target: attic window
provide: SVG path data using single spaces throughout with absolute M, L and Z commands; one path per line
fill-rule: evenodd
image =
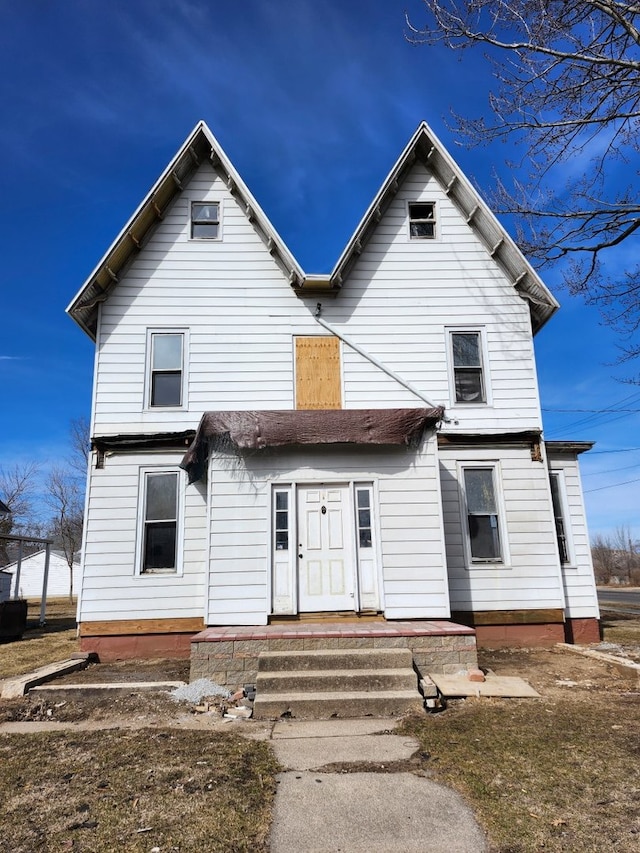
M 191 239 L 203 239 L 216 240 L 220 238 L 220 206 L 219 202 L 191 202 Z
M 409 230 L 411 239 L 434 239 L 436 234 L 435 203 L 431 202 L 422 202 L 418 203 L 409 203 Z

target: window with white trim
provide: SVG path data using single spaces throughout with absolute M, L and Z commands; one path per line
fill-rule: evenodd
M 148 339 L 149 354 L 148 365 L 147 398 L 149 408 L 182 408 L 184 404 L 184 365 L 185 333 L 166 330 L 149 332 Z
M 561 473 L 556 471 L 550 471 L 550 478 L 552 501 L 557 542 L 560 560 L 561 565 L 565 566 L 571 563 L 569 543 L 566 520 L 565 503 L 563 497 L 564 485 Z
M 503 562 L 503 545 L 501 540 L 500 519 L 496 481 L 496 468 L 492 465 L 483 466 L 476 465 L 462 467 L 465 501 L 469 554 L 472 563 Z
M 473 404 L 486 403 L 487 399 L 483 356 L 482 333 L 478 330 L 450 330 L 450 337 L 451 359 L 455 400 L 456 404 Z
M 142 507 L 140 558 L 140 573 L 153 573 L 157 572 L 174 573 L 178 571 L 179 556 L 178 552 L 180 495 L 179 494 L 180 472 L 173 470 L 151 470 L 142 472 L 141 486 L 143 490 Z
M 434 239 L 436 236 L 436 207 L 435 202 L 410 202 L 408 206 L 409 212 L 409 233 L 410 239 Z
M 191 201 L 191 216 L 190 233 L 191 239 L 204 240 L 217 240 L 221 238 L 220 202 Z

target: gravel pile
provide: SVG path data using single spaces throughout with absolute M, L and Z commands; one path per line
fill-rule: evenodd
M 183 701 L 197 704 L 201 702 L 203 698 L 218 696 L 228 699 L 232 694 L 225 688 L 208 679 L 202 678 L 177 688 L 169 694 L 176 701 Z

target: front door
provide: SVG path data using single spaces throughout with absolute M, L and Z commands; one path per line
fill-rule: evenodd
M 304 486 L 298 488 L 298 552 L 299 612 L 307 612 L 355 610 L 354 581 L 353 523 L 350 508 L 350 493 L 348 485 Z

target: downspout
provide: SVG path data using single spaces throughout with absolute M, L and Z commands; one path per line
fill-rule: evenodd
M 317 303 L 316 311 L 313 315 L 317 323 L 318 323 L 338 338 L 368 361 L 417 397 L 431 408 L 440 408 L 431 401 L 407 381 L 362 348 L 341 332 L 337 330 L 324 320 L 321 316 L 322 307 L 321 303 Z

